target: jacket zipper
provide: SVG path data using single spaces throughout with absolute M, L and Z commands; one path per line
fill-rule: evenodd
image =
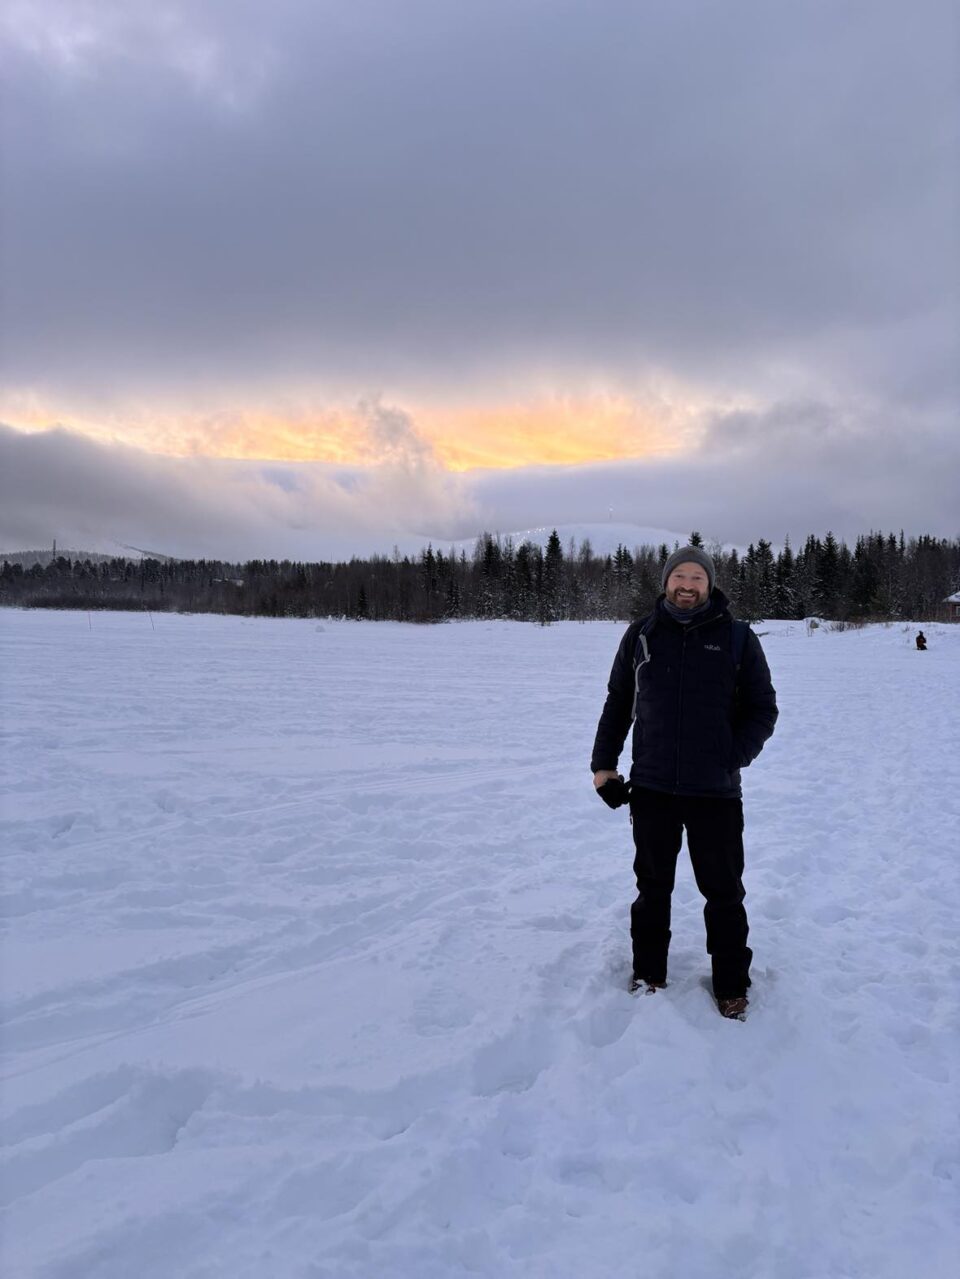
M 678 692 L 677 738 L 676 753 L 676 776 L 675 785 L 678 791 L 680 787 L 680 734 L 682 718 L 682 704 L 683 682 L 685 663 L 685 650 L 687 637 L 691 631 L 717 620 L 717 616 L 695 623 L 684 628 L 682 638 L 680 669 Z

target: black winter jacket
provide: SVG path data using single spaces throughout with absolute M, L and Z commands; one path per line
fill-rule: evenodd
M 759 639 L 751 630 L 747 634 L 738 672 L 732 648 L 732 621 L 725 594 L 714 588 L 708 613 L 687 624 L 678 623 L 664 609 L 662 595 L 651 615 L 627 628 L 612 666 L 606 701 L 599 721 L 590 767 L 592 772 L 616 768 L 636 705 L 630 778 L 634 784 L 676 794 L 736 798 L 741 796 L 740 769 L 752 763 L 773 731 L 778 714 L 774 688 Z M 641 629 L 646 631 L 649 658 L 635 671 L 634 657 Z

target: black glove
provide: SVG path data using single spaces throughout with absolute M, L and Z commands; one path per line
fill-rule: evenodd
M 616 809 L 629 801 L 630 787 L 620 776 L 607 779 L 597 790 L 598 795 L 611 809 Z

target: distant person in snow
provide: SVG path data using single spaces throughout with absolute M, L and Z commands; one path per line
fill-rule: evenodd
M 922 630 L 917 633 L 915 641 L 917 650 L 922 651 L 926 651 L 927 645 L 926 638 Z
M 634 864 L 638 893 L 630 911 L 634 974 L 630 989 L 651 992 L 666 986 L 672 891 L 684 827 L 697 886 L 704 897 L 707 949 L 712 958 L 713 991 L 722 1015 L 741 1019 L 746 1013 L 752 951 L 747 945 L 748 923 L 743 901 L 743 815 L 740 770 L 754 760 L 773 731 L 779 710 L 760 641 L 746 623 L 732 619 L 725 594 L 716 587 L 714 560 L 699 547 L 689 546 L 673 552 L 663 567 L 660 595 L 651 614 L 628 627 L 614 660 L 590 764 L 597 793 L 613 808 L 629 803 L 636 854 Z M 634 723 L 629 783 L 616 769 L 632 719 Z

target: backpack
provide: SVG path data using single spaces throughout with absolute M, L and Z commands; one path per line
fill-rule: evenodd
M 635 683 L 632 718 L 636 719 L 636 708 L 639 691 L 639 676 L 641 667 L 651 659 L 647 636 L 654 629 L 657 614 L 653 613 L 644 623 L 639 632 L 634 652 L 634 667 Z M 749 627 L 747 622 L 733 618 L 731 622 L 731 650 L 737 674 L 739 673 Z

